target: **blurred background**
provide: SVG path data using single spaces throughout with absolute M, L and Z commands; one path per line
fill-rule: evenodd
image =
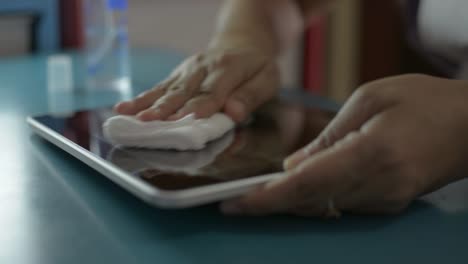
M 440 75 L 413 51 L 406 40 L 406 32 L 405 5 L 400 1 L 355 0 L 357 1 L 344 1 L 340 8 L 313 21 L 304 35 L 303 40 L 284 55 L 281 62 L 283 70 L 283 83 L 285 87 L 303 87 L 312 92 L 320 94 L 341 102 L 345 100 L 359 84 L 382 77 L 409 72 L 422 72 Z M 79 49 L 83 47 L 83 27 L 82 0 L 0 0 L 0 60 L 11 57 Z M 158 49 L 175 51 L 181 54 L 188 55 L 203 49 L 209 41 L 221 0 L 129 0 L 129 35 L 132 49 Z

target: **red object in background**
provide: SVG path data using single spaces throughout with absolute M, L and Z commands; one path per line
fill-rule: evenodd
M 78 49 L 83 47 L 84 41 L 83 19 L 82 8 L 82 0 L 61 0 L 60 5 L 61 17 L 60 15 L 61 23 L 61 31 L 62 35 L 61 40 L 62 48 L 69 49 Z
M 326 48 L 325 44 L 326 38 L 325 18 L 320 18 L 313 22 L 305 32 L 304 43 L 303 70 L 303 85 L 305 90 L 314 93 L 319 94 L 324 91 L 325 78 L 324 74 L 325 64 Z
M 360 78 L 359 83 L 364 83 L 388 76 L 402 74 L 401 70 L 403 66 L 407 66 L 412 63 L 402 61 L 407 55 L 403 58 L 402 49 L 406 44 L 403 38 L 404 34 L 402 31 L 403 27 L 402 22 L 400 4 L 396 1 L 385 1 L 363 0 L 361 4 L 362 5 L 361 16 L 362 22 L 360 46 Z M 421 70 L 416 68 L 418 72 Z

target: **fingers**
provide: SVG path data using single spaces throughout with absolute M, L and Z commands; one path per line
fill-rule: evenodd
M 202 75 L 206 75 L 205 67 L 199 66 L 199 63 L 203 57 L 200 55 L 196 55 L 189 58 L 175 68 L 167 79 L 148 91 L 142 93 L 132 100 L 121 102 L 114 106 L 114 111 L 120 114 L 127 115 L 136 115 L 146 110 L 155 105 L 158 100 L 164 97 L 165 101 L 170 97 L 173 101 L 172 96 L 166 97 L 166 95 L 172 94 L 180 97 L 189 92 L 185 89 L 189 89 L 195 85 L 190 82 L 196 82 Z M 143 119 L 147 119 L 151 120 L 154 119 L 150 111 L 143 115 Z M 185 91 L 178 91 L 182 86 Z M 164 102 L 160 102 L 161 105 Z
M 279 80 L 277 69 L 274 64 L 265 64 L 261 71 L 255 75 L 252 79 L 248 81 L 237 89 L 236 89 L 234 93 L 229 96 L 224 108 L 224 112 L 236 122 L 241 122 L 245 120 L 251 112 L 252 112 L 267 101 L 271 99 L 276 93 Z
M 205 118 L 223 109 L 225 113 L 238 123 L 243 121 L 247 118 L 249 114 L 266 101 L 270 99 L 275 95 L 279 81 L 275 66 L 266 63 L 251 79 L 247 79 L 248 72 L 240 71 L 228 71 L 221 70 L 209 75 L 202 85 L 200 95 L 195 97 L 189 101 L 174 115 L 168 118 L 171 120 L 179 119 L 190 113 L 195 113 L 197 118 Z
M 142 93 L 132 100 L 118 103 L 114 108 L 117 113 L 125 115 L 135 115 L 141 111 L 146 109 L 151 106 L 154 102 L 165 94 L 168 88 L 178 77 L 170 77 L 169 79 L 163 82 L 152 89 Z
M 284 163 L 284 169 L 289 170 L 295 167 L 308 157 L 326 148 L 331 146 L 337 141 L 341 139 L 349 133 L 360 129 L 363 124 L 365 123 L 375 115 L 390 107 L 394 104 L 393 99 L 380 92 L 375 92 L 380 88 L 374 87 L 371 82 L 368 86 L 364 86 L 355 93 L 350 98 L 336 116 L 324 130 L 320 134 L 317 138 L 308 145 L 289 156 Z
M 167 89 L 165 94 L 156 100 L 151 106 L 137 114 L 138 118 L 143 121 L 162 120 L 167 118 L 172 115 L 188 101 L 194 94 L 206 75 L 206 68 L 200 68 L 188 74 L 188 76 L 179 78 L 179 80 L 171 84 Z
M 223 110 L 237 122 L 243 121 L 249 113 L 274 95 L 279 79 L 275 65 L 266 58 L 257 54 L 244 51 L 232 52 L 225 51 L 205 54 L 201 54 L 188 59 L 178 67 L 169 82 L 160 85 L 156 88 L 139 96 L 133 100 L 116 105 L 115 109 L 119 114 L 137 115 L 142 121 L 149 121 L 159 119 L 176 120 L 194 112 L 198 118 L 208 117 L 215 113 Z
M 225 214 L 241 214 L 260 215 L 285 212 L 297 211 L 297 208 L 307 208 L 311 209 L 307 213 L 317 214 L 323 212 L 324 205 L 327 205 L 328 200 L 348 192 L 349 190 L 357 180 L 357 172 L 364 173 L 365 164 L 374 153 L 363 147 L 370 142 L 365 135 L 356 133 L 356 134 L 337 145 L 321 152 L 314 156 L 310 157 L 294 169 L 288 172 L 288 176 L 268 185 L 263 188 L 237 200 L 226 202 L 222 204 L 221 209 Z
M 310 144 L 287 157 L 283 163 L 283 166 L 285 170 L 290 170 L 294 168 L 306 159 L 314 154 L 319 151 L 318 144 L 318 142 L 319 141 L 315 140 L 310 143 Z
M 162 120 L 171 114 L 184 104 L 186 100 L 190 97 L 186 90 L 188 88 L 180 88 L 180 90 L 178 91 L 167 93 L 156 101 L 152 106 L 144 110 L 137 114 L 137 118 L 143 121 Z
M 243 80 L 242 72 L 238 71 L 228 71 L 225 69 L 218 69 L 208 75 L 201 85 L 197 93 L 195 93 L 193 98 L 186 102 L 179 110 L 167 119 L 171 120 L 175 120 L 183 117 L 194 112 L 197 118 L 208 117 L 221 110 L 221 109 L 224 104 L 227 97 Z
M 204 118 L 209 117 L 215 113 L 219 111 L 222 106 L 222 99 L 218 99 L 210 94 L 201 94 L 191 99 L 184 105 L 182 109 L 172 116 L 169 117 L 169 120 L 175 120 L 183 117 L 189 114 L 193 113 L 197 119 L 200 118 Z

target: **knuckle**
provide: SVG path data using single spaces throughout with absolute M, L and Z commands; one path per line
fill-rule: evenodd
M 187 103 L 187 107 L 188 106 L 194 109 L 198 110 L 200 109 L 213 108 L 222 104 L 212 93 L 206 94 L 203 93 L 198 95 Z
M 210 105 L 218 102 L 221 100 L 220 96 L 215 93 L 212 91 L 199 91 L 195 98 L 197 100 L 194 100 L 194 104 L 199 105 Z
M 197 118 L 205 118 L 210 116 L 215 113 L 217 109 L 213 107 L 202 106 L 194 109 L 194 113 Z
M 177 85 L 173 85 L 168 88 L 168 91 L 171 92 L 178 92 L 180 90 L 184 89 L 184 87 L 186 87 L 179 84 L 175 84 Z
M 377 105 L 380 99 L 381 94 L 377 91 L 379 90 L 374 83 L 370 83 L 362 86 L 358 88 L 354 95 L 356 101 L 362 104 L 369 105 L 369 106 L 376 105 Z
M 336 128 L 332 127 L 330 127 L 324 131 L 319 137 L 317 140 L 317 144 L 320 149 L 323 149 L 328 148 L 335 144 L 335 142 L 337 142 L 339 138 L 338 139 Z
M 320 147 L 327 148 L 332 147 L 339 148 L 347 144 L 353 144 L 357 145 L 355 154 L 359 156 L 360 159 L 364 159 L 364 158 L 368 159 L 368 155 L 364 155 L 368 152 L 369 144 L 359 143 L 361 142 L 354 143 L 354 139 L 360 136 L 362 136 L 359 132 L 355 131 L 352 131 L 347 134 L 342 138 L 338 138 L 338 136 L 332 132 L 328 133 L 324 140 L 323 145 Z
M 223 106 L 225 101 L 221 98 L 213 97 L 211 101 L 210 99 L 206 104 L 206 108 L 209 109 L 213 109 L 218 110 Z
M 155 92 L 160 90 L 156 88 L 159 86 L 157 86 L 149 90 L 147 90 L 137 95 L 135 99 L 139 99 L 144 98 L 148 96 L 152 96 L 150 95 L 154 93 Z
M 171 104 L 167 101 L 159 101 L 161 102 L 157 102 L 155 106 L 153 108 L 161 112 L 163 112 L 170 111 L 171 107 Z
M 161 84 L 157 86 L 153 89 L 160 91 L 167 91 L 168 89 L 168 85 L 166 84 Z
M 199 63 L 203 61 L 205 57 L 206 56 L 202 53 L 197 53 L 192 56 L 192 60 L 197 63 Z
M 369 113 L 375 112 L 382 108 L 386 104 L 386 100 L 382 92 L 382 89 L 378 88 L 371 84 L 359 87 L 354 96 L 354 102 L 359 108 L 359 112 L 365 115 Z
M 255 104 L 255 99 L 248 97 L 237 97 L 237 100 L 241 102 L 242 102 L 242 103 L 245 107 L 245 108 L 250 110 L 251 109 L 252 109 Z
M 191 94 L 191 92 L 187 85 L 182 84 L 178 84 L 170 87 L 167 92 L 168 92 L 173 96 L 187 96 Z
M 316 143 L 319 149 L 325 149 L 331 146 L 331 142 L 332 142 L 331 138 L 330 133 L 324 133 L 317 138 Z
M 397 77 L 398 79 L 403 81 L 410 80 L 419 80 L 424 79 L 430 76 L 424 74 L 418 73 L 411 73 L 409 74 L 404 74 Z
M 205 92 L 205 94 L 203 96 L 207 102 L 208 103 L 214 104 L 218 106 L 220 106 L 224 103 L 226 99 L 226 95 L 218 91 L 208 91 L 210 92 Z
M 148 96 L 151 92 L 151 90 L 147 91 L 146 91 L 137 95 L 135 99 L 135 101 L 140 100 Z
M 259 104 L 259 99 L 257 95 L 255 94 L 254 90 L 250 87 L 246 87 L 241 91 L 237 92 L 234 97 L 235 99 L 241 102 L 247 107 L 249 108 L 249 109 L 254 107 Z
M 143 96 L 144 96 L 152 92 L 161 92 L 165 93 L 168 89 L 168 85 L 165 84 L 165 83 L 161 83 L 157 85 L 150 90 L 145 92 L 140 95 Z
M 220 67 L 224 67 L 228 66 L 232 64 L 235 58 L 235 54 L 227 52 L 223 52 L 216 57 L 215 61 L 215 65 Z
M 204 85 L 200 86 L 199 91 L 200 94 L 212 94 L 213 92 L 213 85 L 209 84 L 202 84 Z
M 342 146 L 344 143 L 349 144 L 349 142 L 353 142 L 356 138 L 360 137 L 364 140 L 357 141 L 358 146 L 356 146 L 356 149 L 360 149 L 365 148 L 370 145 L 365 143 L 368 139 L 363 137 L 367 137 L 358 131 L 351 131 L 344 135 L 341 135 L 339 128 L 334 126 L 330 126 L 321 133 L 317 139 L 317 144 L 320 149 L 325 149 L 333 146 L 338 147 Z
M 203 105 L 205 109 L 216 109 L 222 106 L 223 105 L 223 101 L 213 96 L 212 97 L 207 99 L 209 100 L 204 104 Z
M 360 132 L 356 131 L 352 131 L 350 132 L 344 136 L 343 140 L 344 142 L 348 142 L 352 141 L 358 137 L 365 137 Z M 336 140 L 338 132 L 332 130 L 331 136 L 332 136 L 336 137 L 334 139 Z M 362 143 L 360 144 L 365 146 L 370 144 L 365 143 Z M 336 133 L 333 133 L 334 132 Z
M 186 59 L 183 63 L 183 64 L 188 65 L 197 64 L 204 60 L 204 54 L 200 52 L 198 53 L 196 53 Z

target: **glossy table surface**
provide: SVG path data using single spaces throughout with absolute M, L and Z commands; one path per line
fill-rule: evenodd
M 25 123 L 26 116 L 46 112 L 52 107 L 76 108 L 109 105 L 113 99 L 88 96 L 78 93 L 67 99 L 58 99 L 58 106 L 47 96 L 45 56 L 37 56 L 0 60 L 0 126 L 2 130 L 0 140 L 0 221 L 2 228 L 0 239 L 0 263 L 264 263 L 468 263 L 468 188 L 466 182 L 460 182 L 447 187 L 415 203 L 405 214 L 398 216 L 346 216 L 336 222 L 285 216 L 259 217 L 227 217 L 220 214 L 215 205 L 183 210 L 162 210 L 148 206 L 85 165 L 32 133 Z M 166 52 L 140 51 L 133 54 L 134 77 L 140 90 L 163 78 L 180 60 L 179 56 Z

